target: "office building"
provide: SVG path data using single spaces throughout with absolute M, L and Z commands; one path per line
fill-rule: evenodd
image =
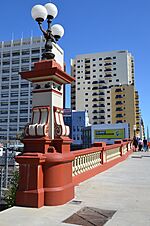
M 42 59 L 41 58 L 42 52 L 44 48 L 44 39 L 41 37 L 34 38 L 32 37 L 28 39 L 13 40 L 5 42 L 0 42 L 0 142 L 6 144 L 4 143 L 8 142 L 16 144 L 16 135 L 19 131 L 23 130 L 25 125 L 30 121 L 30 117 L 32 105 L 32 87 L 31 83 L 25 80 L 21 79 L 20 74 L 19 76 L 19 71 L 25 71 L 32 70 L 34 63 Z M 54 51 L 56 61 L 63 67 L 64 63 L 63 55 L 63 50 L 59 46 L 54 44 L 53 53 Z

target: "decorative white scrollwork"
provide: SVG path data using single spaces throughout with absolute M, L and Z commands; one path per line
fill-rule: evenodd
M 60 137 L 62 134 L 62 126 L 60 125 L 55 125 L 54 131 L 55 137 Z

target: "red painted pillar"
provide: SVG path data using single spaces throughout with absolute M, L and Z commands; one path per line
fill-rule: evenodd
M 16 160 L 19 164 L 19 176 L 20 174 L 19 183 L 19 187 L 17 191 L 16 198 L 16 205 L 22 206 L 33 207 L 42 207 L 44 204 L 44 198 L 43 179 L 43 171 L 42 166 L 45 161 L 45 157 L 43 154 L 37 153 L 27 153 L 20 156 L 16 156 Z
M 74 159 L 74 155 L 70 152 L 70 145 L 71 141 L 70 139 L 66 137 L 63 138 L 61 138 L 54 140 L 53 139 L 53 144 L 57 151 L 57 153 L 53 148 L 53 153 L 48 153 L 44 156 L 46 156 L 46 161 L 44 165 L 44 205 L 50 206 L 51 205 L 60 205 L 64 204 L 74 198 L 74 186 L 72 180 L 72 160 Z

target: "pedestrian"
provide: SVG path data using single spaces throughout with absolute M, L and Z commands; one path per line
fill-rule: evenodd
M 137 151 L 138 143 L 138 141 L 136 137 L 134 135 L 133 139 L 134 151 Z
M 139 151 L 143 151 L 143 143 L 141 138 L 140 138 L 138 143 Z
M 145 152 L 148 150 L 148 145 L 147 140 L 144 136 L 143 144 L 143 148 Z

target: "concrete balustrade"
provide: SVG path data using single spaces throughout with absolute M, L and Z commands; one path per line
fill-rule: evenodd
M 116 140 L 114 145 L 109 145 L 107 146 L 104 142 L 96 143 L 93 145 L 94 147 L 82 150 L 73 151 L 74 159 L 72 162 L 72 175 L 74 184 L 80 183 L 81 182 L 109 168 L 128 157 L 128 155 L 132 153 L 133 149 L 132 143 L 133 142 L 125 140 L 125 141 L 120 140 Z

